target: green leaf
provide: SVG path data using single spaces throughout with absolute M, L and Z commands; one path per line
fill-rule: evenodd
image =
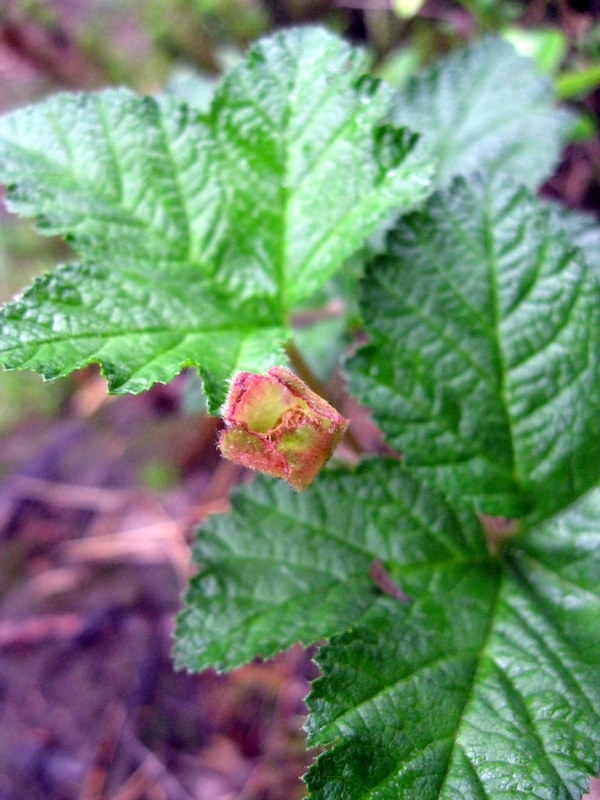
M 600 64 L 593 63 L 581 68 L 571 71 L 566 71 L 558 75 L 555 80 L 555 85 L 557 96 L 562 99 L 572 98 L 582 94 L 591 93 L 600 83 Z
M 86 257 L 118 262 L 124 257 L 139 260 L 169 260 L 176 264 L 195 264 L 220 215 L 208 172 L 208 159 L 201 141 L 207 137 L 206 126 L 197 113 L 164 101 L 162 106 L 150 97 L 142 98 L 122 88 L 91 94 L 58 94 L 41 103 L 18 110 L 0 119 L 0 180 L 9 185 L 8 200 L 12 211 L 36 217 L 39 230 L 47 234 L 67 233 L 73 247 Z
M 257 303 L 239 303 L 235 317 L 231 312 L 231 298 L 220 296 L 206 280 L 199 280 L 192 267 L 182 267 L 177 271 L 154 264 L 152 281 L 144 265 L 119 263 L 118 267 L 79 264 L 63 266 L 40 278 L 17 300 L 5 306 L 0 316 L 0 361 L 8 368 L 32 368 L 47 378 L 60 377 L 91 362 L 100 363 L 112 393 L 140 392 L 156 381 L 167 382 L 185 365 L 199 365 L 205 389 L 212 400 L 212 411 L 217 412 L 226 391 L 226 381 L 233 371 L 240 369 L 261 372 L 284 359 L 282 345 L 287 337 L 287 329 L 273 324 L 269 311 Z
M 233 494 L 231 514 L 211 518 L 199 529 L 194 554 L 202 569 L 193 581 L 177 625 L 177 661 L 188 668 L 231 667 L 258 654 L 268 656 L 298 640 L 308 643 L 344 630 L 321 650 L 319 661 L 324 675 L 313 684 L 308 727 L 311 744 L 331 747 L 307 774 L 313 800 L 416 800 L 468 798 L 519 800 L 523 797 L 574 798 L 585 788 L 586 777 L 597 769 L 600 687 L 596 668 L 599 652 L 600 597 L 598 593 L 600 488 L 589 493 L 560 515 L 530 527 L 504 545 L 500 559 L 489 555 L 478 519 L 417 482 L 397 460 L 367 460 L 353 473 L 331 470 L 303 493 L 293 494 L 285 486 L 263 478 Z M 413 598 L 409 603 L 390 597 L 390 585 L 401 588 Z M 387 581 L 375 580 L 374 559 L 380 560 Z
M 438 162 L 436 179 L 439 185 L 446 186 L 453 177 L 485 169 L 494 173 L 501 171 L 513 175 L 523 184 L 534 187 L 541 183 L 554 169 L 571 124 L 571 115 L 553 108 L 553 91 L 550 81 L 538 74 L 533 62 L 517 54 L 512 46 L 500 39 L 490 37 L 482 40 L 439 61 L 426 71 L 407 82 L 397 96 L 395 122 L 423 132 L 426 145 Z
M 502 33 L 502 38 L 509 42 L 519 54 L 532 59 L 541 74 L 554 75 L 560 66 L 566 52 L 568 44 L 566 37 L 560 30 L 549 28 L 525 28 L 516 26 L 505 29 Z
M 35 217 L 44 233 L 64 233 L 95 270 L 92 285 L 82 288 L 81 297 L 97 302 L 101 279 L 108 281 L 107 296 L 118 291 L 123 268 L 136 284 L 154 286 L 154 292 L 124 289 L 121 299 L 139 297 L 154 308 L 166 303 L 156 331 L 155 312 L 134 304 L 129 315 L 95 319 L 95 304 L 72 313 L 68 304 L 45 300 L 39 288 L 27 296 L 27 322 L 22 329 L 16 319 L 20 305 L 11 307 L 3 364 L 37 367 L 47 375 L 63 374 L 88 360 L 101 361 L 113 387 L 136 392 L 175 374 L 183 363 L 200 363 L 213 410 L 219 403 L 232 366 L 244 362 L 267 364 L 281 358 L 279 344 L 290 307 L 323 285 L 393 208 L 407 209 L 425 197 L 432 167 L 416 145 L 417 136 L 384 122 L 391 103 L 391 89 L 364 75 L 365 55 L 323 30 L 305 28 L 279 33 L 257 44 L 218 87 L 210 110 L 204 115 L 164 97 L 160 102 L 122 90 L 76 95 L 59 94 L 39 105 L 17 111 L 0 120 L 0 180 L 10 184 L 9 197 L 12 209 Z M 30 319 L 36 302 L 43 303 L 39 316 L 61 332 L 60 342 L 41 324 L 38 345 Z M 136 332 L 149 326 L 152 335 L 145 339 Z M 55 280 L 71 280 L 70 267 Z M 106 348 L 96 335 L 111 339 Z M 91 268 L 79 267 L 83 280 Z M 179 315 L 166 320 L 168 308 Z M 222 334 L 216 338 L 215 318 Z
M 598 282 L 545 207 L 527 192 L 499 179 L 492 181 L 455 182 L 449 190 L 434 197 L 423 212 L 407 216 L 390 235 L 387 253 L 372 261 L 363 283 L 363 306 L 370 343 L 348 363 L 351 390 L 370 408 L 391 445 L 405 453 L 405 464 L 429 484 L 484 513 L 498 516 L 544 518 L 573 501 L 598 480 L 600 450 L 600 309 Z
M 360 624 L 330 642 L 318 655 L 323 677 L 315 681 L 309 700 L 309 743 L 331 746 L 307 775 L 311 800 L 457 800 L 521 800 L 525 798 L 578 799 L 598 767 L 600 682 L 598 675 L 600 607 L 597 576 L 600 565 L 600 490 L 596 490 L 560 516 L 531 529 L 508 549 L 503 564 L 432 565 L 427 587 L 409 608 L 386 597 L 370 610 Z
M 364 52 L 352 48 L 322 29 L 301 28 L 277 34 L 252 48 L 247 60 L 227 76 L 216 95 L 207 121 L 215 144 L 211 162 L 221 184 L 220 227 L 218 234 L 219 279 L 238 288 L 257 283 L 276 298 L 284 310 L 314 293 L 342 264 L 392 209 L 416 206 L 427 194 L 433 165 L 417 145 L 417 137 L 403 128 L 394 128 L 384 119 L 391 109 L 392 89 L 365 75 L 367 64 Z
M 580 110 L 574 115 L 571 129 L 569 135 L 571 141 L 575 142 L 588 140 L 597 135 L 598 127 L 596 120 L 589 112 Z
M 202 565 L 200 573 L 193 579 L 177 627 L 176 661 L 190 668 L 229 668 L 258 655 L 269 656 L 299 640 L 308 644 L 342 630 L 355 623 L 374 603 L 379 591 L 369 573 L 375 557 L 384 563 L 411 563 L 411 577 L 405 580 L 410 591 L 419 588 L 431 563 L 454 562 L 486 555 L 478 521 L 468 512 L 455 512 L 444 500 L 416 482 L 396 461 L 366 461 L 353 473 L 334 471 L 322 475 L 310 488 L 296 495 L 285 486 L 263 477 L 233 495 L 231 513 L 210 518 L 198 531 L 194 553 L 195 561 Z
M 593 215 L 572 210 L 553 202 L 549 205 L 552 210 L 557 223 L 567 234 L 573 243 L 582 249 L 585 260 L 594 271 L 600 281 L 600 226 L 597 219 Z
M 170 98 L 202 111 L 206 111 L 210 106 L 216 88 L 220 79 L 214 74 L 197 70 L 190 66 L 179 65 L 174 68 L 169 77 L 165 89 L 165 94 Z

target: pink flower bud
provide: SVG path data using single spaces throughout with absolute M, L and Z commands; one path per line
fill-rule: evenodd
M 329 458 L 345 432 L 348 421 L 293 373 L 284 367 L 275 366 L 264 375 L 239 371 L 233 378 L 228 396 L 222 410 L 226 428 L 220 435 L 219 446 L 223 456 L 239 464 L 284 479 L 295 489 L 301 490 L 309 485 Z

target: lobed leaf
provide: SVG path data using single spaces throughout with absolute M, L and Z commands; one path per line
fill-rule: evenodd
M 212 409 L 216 413 L 225 395 L 229 375 L 239 369 L 261 372 L 284 359 L 282 346 L 288 330 L 275 324 L 267 306 L 258 302 L 240 303 L 233 315 L 231 298 L 223 297 L 205 280 L 199 280 L 192 268 L 181 267 L 178 275 L 168 268 L 154 270 L 155 280 L 151 282 L 144 266 L 119 262 L 118 268 L 87 264 L 65 265 L 38 279 L 20 298 L 4 307 L 0 317 L 0 359 L 7 368 L 32 368 L 47 378 L 59 377 L 91 362 L 99 363 L 113 393 L 140 392 L 157 381 L 168 382 L 183 366 L 198 365 Z
M 212 517 L 199 528 L 193 556 L 202 569 L 192 580 L 177 627 L 176 661 L 194 670 L 211 666 L 229 668 L 259 655 L 268 656 L 298 641 L 308 644 L 354 625 L 376 600 L 379 592 L 370 574 L 375 557 L 385 564 L 410 562 L 412 573 L 406 584 L 410 591 L 420 587 L 431 562 L 454 562 L 485 552 L 478 521 L 467 512 L 456 513 L 444 500 L 413 480 L 396 461 L 367 461 L 353 473 L 334 471 L 324 474 L 302 494 L 291 493 L 286 486 L 263 477 L 233 495 L 231 513 Z
M 47 233 L 63 233 L 94 268 L 93 286 L 82 287 L 81 299 L 97 300 L 99 274 L 107 281 L 107 296 L 116 290 L 123 268 L 127 272 L 122 300 L 128 297 L 133 270 L 136 283 L 168 282 L 165 299 L 162 287 L 134 294 L 155 306 L 176 295 L 180 318 L 154 323 L 144 307 L 131 306 L 131 322 L 115 313 L 107 327 L 91 305 L 72 313 L 69 305 L 44 300 L 38 288 L 27 295 L 27 322 L 20 328 L 15 305 L 0 320 L 8 341 L 0 360 L 12 367 L 30 366 L 50 375 L 61 375 L 90 360 L 102 361 L 112 387 L 135 392 L 174 375 L 183 363 L 197 363 L 209 377 L 205 383 L 214 409 L 222 398 L 222 380 L 239 360 L 267 364 L 280 357 L 279 345 L 290 307 L 321 287 L 393 208 L 408 209 L 426 196 L 432 167 L 417 146 L 417 136 L 384 121 L 391 104 L 391 91 L 365 75 L 365 55 L 323 30 L 306 28 L 279 33 L 257 44 L 218 87 L 206 115 L 168 99 L 141 98 L 124 89 L 90 94 L 59 94 L 36 106 L 15 111 L 0 120 L 0 180 L 10 184 L 8 196 L 12 210 L 37 217 L 38 228 Z M 46 328 L 31 325 L 34 303 L 40 303 L 40 318 L 61 331 L 60 343 Z M 214 300 L 197 301 L 206 295 L 219 295 L 221 336 L 213 328 Z M 248 314 L 245 307 L 261 300 L 270 313 Z M 80 280 L 87 281 L 90 267 L 78 267 Z M 143 340 L 137 330 L 150 326 L 152 335 Z M 238 356 L 244 348 L 252 349 L 252 358 Z M 111 345 L 98 344 L 98 336 L 110 338 Z M 59 283 L 71 272 L 62 271 L 56 279 Z
M 404 218 L 389 236 L 387 252 L 370 264 L 363 285 L 363 306 L 370 343 L 348 363 L 350 386 L 361 401 L 369 406 L 392 446 L 404 452 L 406 466 L 437 489 L 489 515 L 544 518 L 569 504 L 598 481 L 600 454 L 600 301 L 597 281 L 577 250 L 555 224 L 554 217 L 533 196 L 503 179 L 460 181 L 431 199 L 424 211 Z
M 551 174 L 558 161 L 560 152 L 572 125 L 571 114 L 554 108 L 553 88 L 550 80 L 539 75 L 534 62 L 517 54 L 513 47 L 502 39 L 488 37 L 437 61 L 423 73 L 409 79 L 397 96 L 394 121 L 423 133 L 426 146 L 437 161 L 436 181 L 441 186 L 447 185 L 453 177 L 486 169 L 491 173 L 503 172 L 511 175 L 527 186 L 535 187 Z
M 322 648 L 318 660 L 324 675 L 314 683 L 308 702 L 310 743 L 332 746 L 309 771 L 307 781 L 313 800 L 397 800 L 455 800 L 461 798 L 516 800 L 535 797 L 568 800 L 579 797 L 598 768 L 600 681 L 598 675 L 600 604 L 597 577 L 600 559 L 600 491 L 596 489 L 564 514 L 531 529 L 513 543 L 503 564 L 432 565 L 430 584 L 410 608 L 388 599 L 380 600 L 357 625 Z
M 195 265 L 200 273 L 205 272 L 205 256 L 219 216 L 218 195 L 206 145 L 208 128 L 197 112 L 167 101 L 161 104 L 149 97 L 140 97 L 125 89 L 111 89 L 96 93 L 59 93 L 40 103 L 22 108 L 0 118 L 0 181 L 9 185 L 7 200 L 12 211 L 35 217 L 41 233 L 66 234 L 76 250 L 88 259 L 103 260 L 116 268 L 123 258 L 148 262 L 149 271 L 153 261 L 168 261 L 176 265 Z
M 393 94 L 390 87 L 366 75 L 366 55 L 322 29 L 300 28 L 276 34 L 253 47 L 246 61 L 228 75 L 218 91 L 207 119 L 215 144 L 213 155 L 223 189 L 218 261 L 219 278 L 243 290 L 249 281 L 278 297 L 284 310 L 317 291 L 392 210 L 402 211 L 418 205 L 429 192 L 433 163 L 416 144 L 419 137 L 405 129 L 392 126 L 388 120 Z

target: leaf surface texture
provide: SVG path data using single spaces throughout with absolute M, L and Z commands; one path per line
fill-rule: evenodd
M 64 268 L 54 277 L 55 297 L 39 309 L 38 345 L 31 322 L 35 302 L 44 302 L 40 286 L 0 315 L 0 362 L 11 367 L 34 367 L 48 375 L 62 375 L 91 360 L 102 362 L 110 387 L 135 392 L 173 376 L 184 363 L 200 365 L 212 411 L 219 407 L 231 369 L 241 363 L 266 366 L 282 359 L 280 346 L 291 308 L 323 285 L 391 210 L 412 208 L 427 195 L 432 165 L 418 144 L 418 136 L 387 121 L 392 101 L 391 89 L 365 75 L 365 55 L 321 29 L 305 28 L 275 34 L 252 47 L 245 61 L 226 76 L 217 89 L 210 109 L 204 114 L 169 99 L 142 98 L 124 89 L 88 94 L 59 94 L 40 104 L 11 113 L 0 120 L 0 180 L 8 184 L 11 209 L 35 217 L 42 232 L 64 234 L 86 262 L 85 266 Z M 113 299 L 117 307 L 110 319 L 93 319 L 95 304 L 73 310 L 68 303 L 55 302 L 65 281 L 74 280 L 75 273 L 90 286 L 81 286 L 81 302 L 97 301 L 100 275 L 106 283 L 106 304 Z M 138 297 L 153 307 L 131 306 L 129 320 L 123 318 L 118 309 Z M 107 347 L 98 346 L 95 334 L 111 340 Z M 132 285 L 145 283 L 149 291 L 132 291 Z M 138 329 L 152 329 L 147 339 L 139 338 Z M 81 339 L 86 324 L 91 335 Z M 17 317 L 27 318 L 21 329 Z
M 600 681 L 598 675 L 600 604 L 598 592 L 600 492 L 596 489 L 556 518 L 529 529 L 510 547 L 503 565 L 469 563 L 460 568 L 446 564 L 432 566 L 427 587 L 409 608 L 387 598 L 371 609 L 362 622 L 324 647 L 317 658 L 323 672 L 309 696 L 309 743 L 330 745 L 307 774 L 310 796 L 316 800 L 394 800 L 400 796 L 409 800 L 522 800 L 533 798 L 564 800 L 580 797 L 598 766 Z M 399 577 L 407 568 L 398 566 Z
M 501 172 L 512 176 L 527 186 L 536 187 L 553 172 L 572 123 L 571 114 L 554 107 L 554 96 L 550 80 L 538 74 L 534 62 L 517 54 L 512 45 L 499 38 L 488 37 L 435 62 L 422 73 L 411 78 L 397 95 L 394 118 L 396 122 L 423 133 L 426 145 L 437 161 L 436 182 L 445 187 L 454 176 L 470 174 L 484 169 L 495 174 Z
M 406 465 L 437 489 L 490 515 L 547 517 L 570 503 L 597 482 L 600 453 L 600 302 L 597 280 L 580 253 L 537 199 L 503 179 L 456 181 L 450 189 L 434 196 L 423 211 L 406 216 L 389 236 L 387 251 L 372 261 L 363 282 L 362 304 L 370 343 L 348 363 L 349 384 L 360 400 L 373 409 L 373 416 L 393 446 L 404 453 Z
M 308 644 L 342 630 L 361 617 L 381 593 L 370 574 L 374 559 L 407 559 L 406 543 L 395 535 L 397 529 L 430 533 L 430 541 L 420 538 L 416 557 L 426 565 L 441 558 L 453 559 L 461 544 L 478 553 L 482 547 L 478 521 L 467 513 L 457 516 L 444 500 L 417 483 L 394 462 L 369 462 L 361 466 L 355 474 L 335 471 L 322 476 L 313 486 L 299 494 L 290 492 L 286 486 L 263 477 L 233 495 L 231 513 L 210 518 L 198 530 L 194 552 L 195 561 L 202 566 L 198 575 L 193 579 L 178 623 L 176 654 L 178 663 L 197 670 L 211 665 L 226 669 L 258 655 L 268 656 L 298 641 Z

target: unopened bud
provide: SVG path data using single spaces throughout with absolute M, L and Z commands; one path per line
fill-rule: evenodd
M 234 376 L 222 413 L 227 428 L 220 435 L 219 446 L 223 456 L 239 464 L 284 479 L 295 489 L 301 490 L 309 485 L 329 458 L 345 432 L 348 421 L 293 373 L 284 367 L 275 366 L 264 375 L 240 371 Z

